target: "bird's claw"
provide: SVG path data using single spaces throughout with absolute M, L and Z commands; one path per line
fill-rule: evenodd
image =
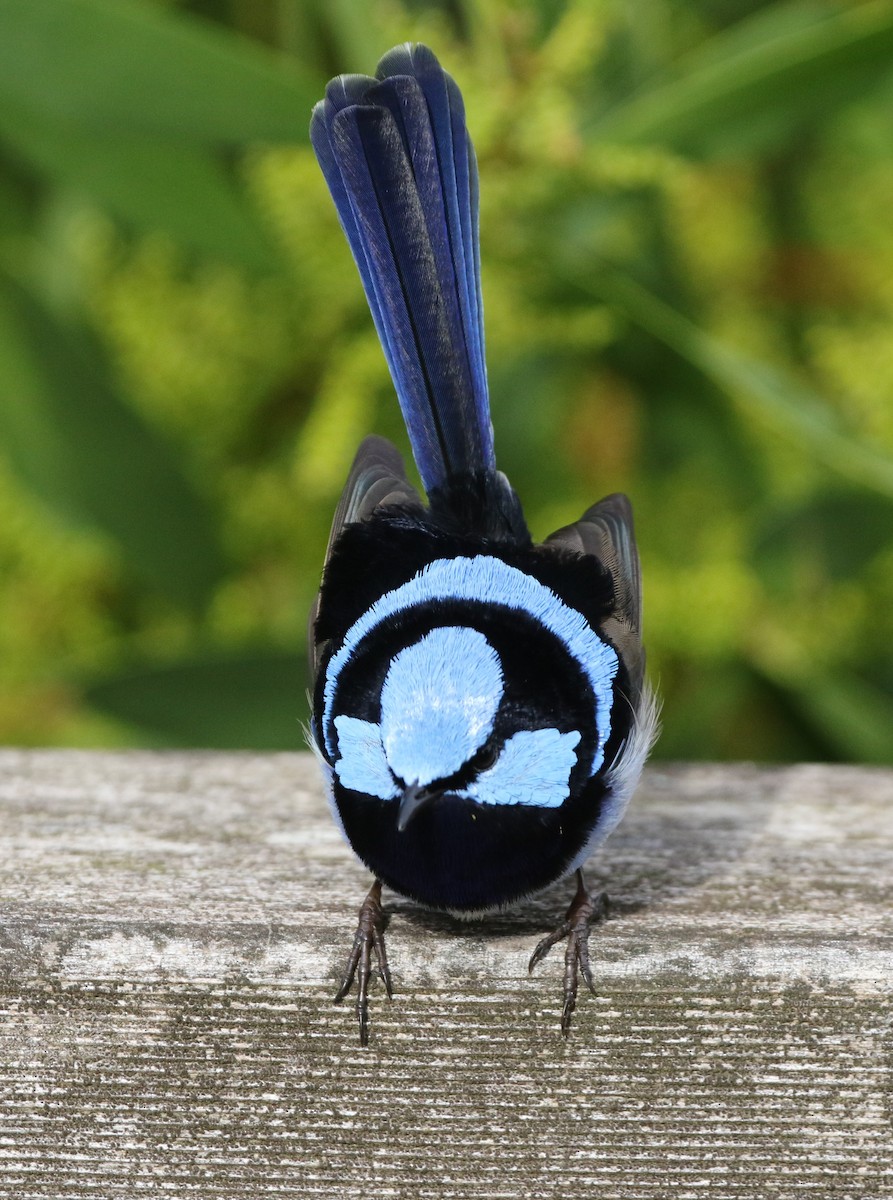
M 386 953 L 384 939 L 385 917 L 381 902 L 381 882 L 376 879 L 359 910 L 357 928 L 350 956 L 339 988 L 334 998 L 335 1003 L 342 1001 L 349 992 L 355 977 L 357 978 L 357 991 L 356 1008 L 361 1046 L 367 1045 L 369 1036 L 368 1003 L 369 984 L 372 973 L 372 956 L 374 951 L 377 973 L 384 985 L 389 1000 L 393 997 L 392 983 Z
M 582 976 L 590 991 L 595 992 L 590 963 L 588 941 L 592 925 L 606 918 L 608 913 L 608 899 L 605 893 L 593 895 L 587 890 L 581 872 L 577 871 L 578 883 L 577 891 L 568 909 L 564 920 L 556 929 L 541 940 L 536 947 L 529 962 L 528 971 L 532 972 L 536 965 L 545 958 L 552 947 L 566 938 L 563 990 L 564 1001 L 561 1019 L 561 1030 L 565 1039 L 569 1035 L 572 1015 L 576 1007 L 578 977 Z

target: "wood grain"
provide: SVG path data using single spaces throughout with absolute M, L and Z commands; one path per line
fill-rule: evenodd
M 650 769 L 628 817 L 587 872 L 613 896 L 613 918 L 592 936 L 598 994 L 582 997 L 569 1042 L 559 1037 L 561 956 L 553 954 L 531 979 L 525 967 L 534 943 L 559 919 L 572 890 L 568 883 L 502 917 L 464 925 L 386 895 L 395 1000 L 373 995 L 371 1046 L 360 1050 L 351 1006 L 330 1003 L 369 877 L 342 845 L 308 755 L 4 752 L 0 752 L 0 1198 L 201 1197 L 551 1198 L 598 1200 L 813 1198 L 864 1200 L 893 1196 L 893 772 L 845 767 L 694 766 Z

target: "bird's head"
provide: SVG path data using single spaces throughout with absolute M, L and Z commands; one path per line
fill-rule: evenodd
M 361 859 L 396 890 L 436 907 L 479 909 L 506 902 L 556 879 L 586 846 L 605 794 L 604 767 L 625 733 L 622 720 L 612 721 L 617 655 L 584 618 L 540 581 L 495 557 L 439 559 L 364 611 L 333 649 L 320 672 L 317 699 L 319 745 L 332 770 L 334 804 L 348 840 Z

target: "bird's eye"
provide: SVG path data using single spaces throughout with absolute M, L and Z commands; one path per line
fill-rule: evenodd
M 496 763 L 498 756 L 498 749 L 495 743 L 490 742 L 481 747 L 470 760 L 469 764 L 473 769 L 477 773 L 490 769 Z

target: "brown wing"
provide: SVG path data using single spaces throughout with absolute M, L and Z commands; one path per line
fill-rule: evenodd
M 546 544 L 559 546 L 597 558 L 609 572 L 614 584 L 614 611 L 603 625 L 604 632 L 615 646 L 628 671 L 633 693 L 629 698 L 635 708 L 642 690 L 644 675 L 644 654 L 641 641 L 641 575 L 635 539 L 631 506 L 627 496 L 617 493 L 607 497 L 588 509 L 578 521 L 555 532 L 546 539 Z
M 327 564 L 333 546 L 345 525 L 365 520 L 380 507 L 395 504 L 423 507 L 419 494 L 407 479 L 402 457 L 392 443 L 381 437 L 372 435 L 364 439 L 357 452 L 335 513 L 324 560 Z M 308 632 L 309 653 L 308 658 L 314 678 L 318 667 L 319 649 L 315 644 L 314 629 L 318 608 L 318 599 L 310 612 Z

